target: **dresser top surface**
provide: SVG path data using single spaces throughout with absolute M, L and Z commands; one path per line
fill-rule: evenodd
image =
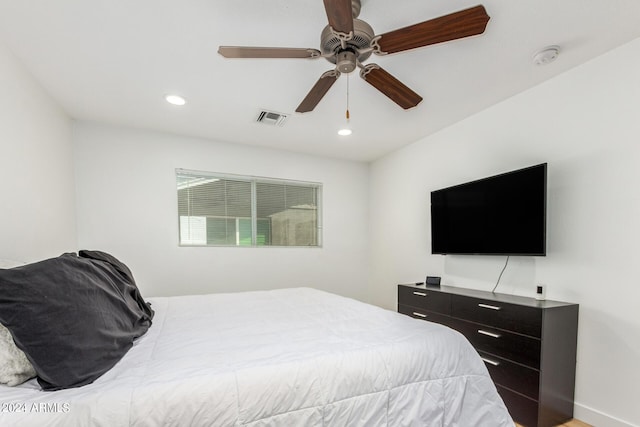
M 577 304 L 551 300 L 537 300 L 533 298 L 515 295 L 499 293 L 494 293 L 486 291 L 450 286 L 417 285 L 419 284 L 401 284 L 397 285 L 411 288 L 432 291 L 481 299 L 491 301 L 508 303 L 544 309 L 577 305 Z

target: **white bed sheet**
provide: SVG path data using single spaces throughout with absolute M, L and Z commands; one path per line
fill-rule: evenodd
M 92 384 L 80 388 L 51 392 L 41 392 L 34 379 L 18 387 L 0 386 L 0 426 L 239 426 L 422 426 L 497 427 L 514 425 L 479 356 L 462 335 L 444 326 L 422 321 L 343 297 L 308 288 L 148 299 L 156 312 L 153 325 L 116 366 Z

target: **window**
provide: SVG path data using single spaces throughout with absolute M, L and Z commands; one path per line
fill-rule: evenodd
M 321 219 L 320 214 L 321 184 L 312 183 L 191 171 L 177 169 L 176 174 L 178 205 L 179 233 L 179 244 L 186 246 L 321 246 Z

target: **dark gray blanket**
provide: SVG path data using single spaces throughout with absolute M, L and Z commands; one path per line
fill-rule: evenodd
M 151 325 L 153 311 L 143 299 L 128 268 L 111 255 L 97 251 L 81 251 L 79 256 L 73 253 L 35 263 L 6 270 L 0 269 L 0 322 L 9 329 L 17 346 L 24 351 L 37 372 L 39 385 L 45 390 L 56 390 L 89 384 L 113 367 L 132 346 L 134 339 L 144 334 Z

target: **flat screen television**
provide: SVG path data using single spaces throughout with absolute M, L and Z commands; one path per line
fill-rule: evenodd
M 546 185 L 547 163 L 529 167 L 431 192 L 431 245 L 433 254 L 520 255 L 529 256 L 546 256 Z

